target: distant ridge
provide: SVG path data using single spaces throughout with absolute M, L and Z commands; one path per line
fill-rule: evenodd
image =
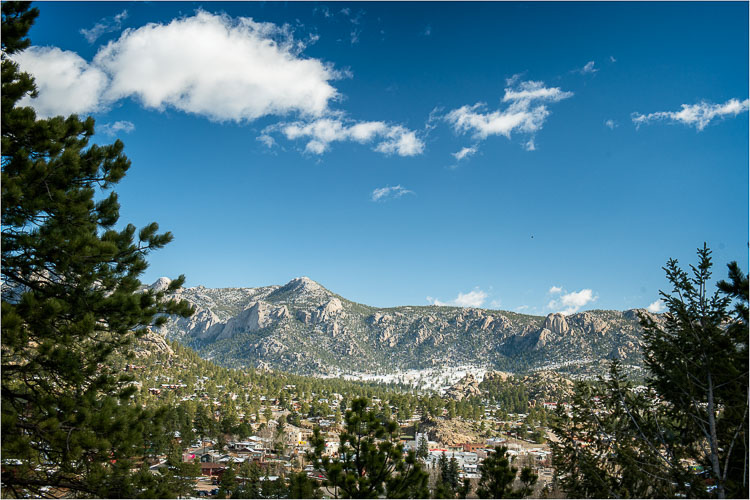
M 607 359 L 620 358 L 629 369 L 638 370 L 642 363 L 640 350 L 642 331 L 637 320 L 639 312 L 661 322 L 661 317 L 643 310 L 582 312 L 569 315 L 534 316 L 502 311 L 444 306 L 410 306 L 379 308 L 355 303 L 332 292 L 308 277 L 298 277 L 285 284 L 254 288 L 188 288 L 177 291 L 177 296 L 193 304 L 197 312 L 190 318 L 171 319 L 159 332 L 197 350 L 202 356 L 227 366 L 268 367 L 303 374 L 323 375 L 361 373 L 387 373 L 396 371 L 473 366 L 512 372 L 553 370 L 586 376 L 603 372 Z M 160 278 L 152 287 L 161 288 L 169 285 Z

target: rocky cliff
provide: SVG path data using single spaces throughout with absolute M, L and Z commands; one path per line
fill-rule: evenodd
M 194 305 L 197 311 L 191 318 L 171 319 L 160 333 L 195 348 L 203 356 L 229 366 L 264 366 L 306 374 L 366 372 L 390 373 L 401 370 L 470 365 L 512 372 L 524 372 L 545 369 L 564 371 L 600 369 L 600 360 L 617 357 L 633 367 L 640 364 L 641 329 L 638 323 L 638 313 L 651 314 L 643 310 L 617 311 L 589 311 L 570 315 L 552 314 L 545 317 L 525 315 L 504 311 L 438 306 L 377 308 L 355 303 L 331 292 L 309 278 L 295 278 L 285 285 L 256 288 L 209 289 L 202 287 L 182 289 L 175 294 Z M 165 287 L 161 280 L 153 286 Z

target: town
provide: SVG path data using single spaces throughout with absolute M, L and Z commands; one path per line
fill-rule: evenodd
M 554 473 L 548 441 L 552 436 L 546 424 L 558 402 L 552 401 L 522 402 L 527 412 L 509 412 L 510 407 L 480 396 L 479 390 L 470 388 L 466 398 L 460 393 L 464 379 L 442 397 L 433 391 L 388 387 L 379 383 L 307 378 L 301 383 L 285 383 L 301 377 L 264 371 L 243 371 L 225 369 L 198 358 L 189 350 L 175 343 L 163 351 L 168 355 L 151 354 L 134 363 L 125 364 L 123 370 L 135 378 L 128 384 L 137 389 L 134 399 L 144 406 L 166 404 L 184 414 L 177 418 L 187 425 L 176 425 L 170 437 L 180 450 L 182 463 L 199 465 L 199 474 L 191 480 L 191 496 L 217 496 L 227 471 L 241 483 L 252 466 L 262 492 L 272 496 L 286 478 L 301 472 L 320 485 L 326 477 L 324 471 L 315 468 L 310 459 L 314 430 L 318 428 L 325 444 L 323 455 L 332 459 L 340 458 L 339 447 L 344 417 L 353 397 L 364 396 L 368 400 L 367 410 L 398 422 L 398 440 L 405 452 L 414 451 L 434 484 L 439 480 L 441 458 L 454 463 L 459 478 L 477 484 L 480 464 L 499 446 L 504 447 L 511 463 L 519 468 L 528 466 L 538 478 L 534 492 L 554 495 Z M 158 474 L 173 466 L 167 452 L 146 458 L 151 473 Z

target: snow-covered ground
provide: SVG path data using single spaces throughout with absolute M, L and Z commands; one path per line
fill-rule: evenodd
M 345 372 L 341 371 L 323 376 L 323 378 L 342 378 L 347 380 L 372 381 L 386 383 L 399 383 L 415 387 L 421 390 L 434 390 L 442 393 L 465 376 L 470 373 L 480 382 L 489 368 L 472 365 L 463 365 L 450 367 L 435 367 L 418 370 L 414 369 L 402 371 L 398 370 L 388 374 L 357 372 Z
M 589 364 L 593 363 L 595 359 L 589 358 L 583 358 L 564 362 L 549 363 L 538 368 L 531 370 L 534 371 L 552 371 L 567 367 L 574 366 Z

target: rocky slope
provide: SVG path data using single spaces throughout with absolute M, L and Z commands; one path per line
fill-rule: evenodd
M 600 360 L 617 357 L 633 367 L 640 364 L 641 329 L 638 324 L 638 311 L 589 311 L 570 315 L 552 314 L 542 317 L 492 310 L 440 306 L 377 308 L 355 303 L 333 293 L 306 277 L 293 279 L 284 286 L 214 289 L 202 287 L 182 289 L 175 294 L 194 305 L 197 312 L 190 318 L 171 319 L 159 332 L 194 348 L 203 356 L 229 366 L 267 367 L 306 374 L 326 374 L 370 371 L 375 372 L 471 365 L 512 372 L 521 372 L 545 369 L 573 372 L 585 372 L 593 367 L 600 372 Z M 161 279 L 154 286 L 163 287 L 169 285 Z

